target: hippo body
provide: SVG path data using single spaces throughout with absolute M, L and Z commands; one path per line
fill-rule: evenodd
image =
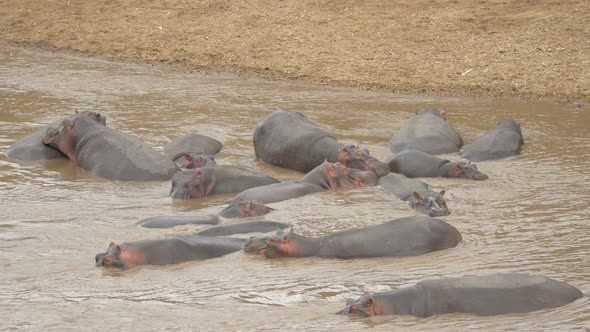
M 408 150 L 398 153 L 387 160 L 391 171 L 397 173 L 402 174 L 410 178 L 423 177 L 443 177 L 462 178 L 478 180 L 486 180 L 488 176 L 480 172 L 475 164 L 460 162 L 452 162 L 448 160 L 439 158 L 424 152 L 416 150 Z
M 449 215 L 450 213 L 444 198 L 445 191 L 437 192 L 430 190 L 428 184 L 418 180 L 408 178 L 400 174 L 390 174 L 380 178 L 378 183 L 382 189 L 409 203 L 410 207 L 420 212 L 428 215 L 432 217 Z
M 524 142 L 520 126 L 521 125 L 509 119 L 501 121 L 495 129 L 487 132 L 466 148 L 461 154 L 461 156 L 471 161 L 477 162 L 481 161 L 505 158 L 520 154 L 521 149 Z
M 406 287 L 390 292 L 363 295 L 360 299 L 348 304 L 340 314 L 350 314 L 367 316 L 391 314 L 424 317 L 448 313 L 466 313 L 484 316 L 530 312 L 537 310 L 562 306 L 581 298 L 583 294 L 576 288 L 566 283 L 539 276 L 533 276 L 526 274 L 504 273 L 485 276 L 469 276 L 422 281 L 413 286 Z
M 137 226 L 148 228 L 172 228 L 177 226 L 188 225 L 215 225 L 219 223 L 219 218 L 214 215 L 209 215 L 205 217 L 179 216 L 162 216 L 152 217 L 140 220 L 137 224 Z
M 237 193 L 250 188 L 281 182 L 272 177 L 243 168 L 235 166 L 222 165 L 214 167 L 204 167 L 192 170 L 185 170 L 178 173 L 172 181 L 172 186 L 169 194 L 172 198 L 181 199 L 200 198 L 215 194 Z
M 49 144 L 57 148 L 80 167 L 98 176 L 112 180 L 129 181 L 161 181 L 170 180 L 178 169 L 174 163 L 161 153 L 146 145 L 143 141 L 114 129 L 103 126 L 86 117 L 80 117 L 71 121 L 65 119 L 58 128 L 49 128 L 44 137 L 44 143 Z
M 464 143 L 459 133 L 447 122 L 445 117 L 446 111 L 433 109 L 418 110 L 415 117 L 411 119 L 408 123 L 394 134 L 390 140 L 389 147 L 392 152 L 396 153 L 407 150 L 418 150 L 430 154 L 441 154 L 459 152 Z
M 192 235 L 193 236 L 171 237 L 153 240 L 145 240 L 133 242 L 128 242 L 118 245 L 111 243 L 105 253 L 100 253 L 95 256 L 96 266 L 110 267 L 127 268 L 139 265 L 163 265 L 180 263 L 185 261 L 200 260 L 218 257 L 237 251 L 242 250 L 246 240 L 237 238 L 217 237 L 200 236 Z
M 243 222 L 236 222 L 223 224 L 211 227 L 202 231 L 195 233 L 195 235 L 204 236 L 223 236 L 248 233 L 264 233 L 278 231 L 292 226 L 291 225 L 272 221 L 245 221 Z
M 383 257 L 410 256 L 425 254 L 432 251 L 446 249 L 456 246 L 461 240 L 461 236 L 458 230 L 441 220 L 428 217 L 416 217 L 399 218 L 379 225 L 372 225 L 364 228 L 339 231 L 317 238 L 310 238 L 291 233 L 284 233 L 280 232 L 275 236 L 268 238 L 251 238 L 246 244 L 244 250 L 248 253 L 258 253 L 268 258 L 289 257 L 306 257 L 313 256 L 325 258 L 337 258 L 341 259 Z
M 352 146 L 344 146 L 336 140 L 335 136 L 316 125 L 299 112 L 283 111 L 275 111 L 258 122 L 255 129 L 253 140 L 256 157 L 266 163 L 307 173 L 325 161 L 332 162 L 340 162 L 350 167 L 362 170 L 370 170 L 380 176 L 387 174 L 389 170 L 385 164 L 370 156 L 367 150 Z
M 67 159 L 67 156 L 57 149 L 43 143 L 43 139 L 48 128 L 58 128 L 62 121 L 55 121 L 48 126 L 38 130 L 18 140 L 11 145 L 5 154 L 12 159 L 24 161 L 50 160 L 57 159 Z M 106 117 L 94 112 L 83 111 L 78 113 L 78 112 L 68 117 L 69 121 L 78 117 L 85 116 L 104 126 L 106 125 Z
M 235 198 L 230 201 L 230 205 L 243 201 L 251 200 L 266 203 L 277 202 L 306 195 L 312 193 L 344 187 L 359 187 L 376 185 L 377 179 L 375 173 L 368 171 L 363 171 L 355 169 L 351 169 L 338 162 L 334 163 L 324 162 L 309 172 L 303 177 L 297 181 L 274 184 L 253 188 L 240 193 Z
M 173 159 L 179 155 L 187 152 L 202 153 L 212 155 L 219 153 L 222 148 L 222 143 L 208 136 L 197 134 L 187 134 L 178 137 L 164 146 L 163 150 L 166 155 Z

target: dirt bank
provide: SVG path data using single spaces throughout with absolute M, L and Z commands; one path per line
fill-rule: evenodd
M 400 0 L 350 1 L 310 0 L 287 1 L 241 0 L 232 1 L 218 0 L 44 0 L 0 0 L 0 37 L 4 42 L 78 51 L 88 55 L 99 55 L 118 60 L 169 63 L 192 69 L 231 72 L 284 81 L 301 81 L 306 83 L 349 86 L 364 89 L 383 89 L 391 92 L 448 95 L 486 95 L 563 100 L 588 103 L 590 95 L 590 1 L 552 1 Z

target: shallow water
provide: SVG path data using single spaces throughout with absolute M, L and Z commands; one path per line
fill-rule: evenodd
M 331 88 L 283 84 L 225 76 L 170 72 L 152 66 L 132 65 L 13 49 L 0 49 L 0 202 L 3 212 L 0 222 L 0 329 L 31 330 L 98 329 L 149 330 L 355 330 L 371 327 L 381 330 L 566 330 L 590 328 L 590 227 L 589 220 L 590 144 L 588 106 L 578 110 L 575 105 L 480 98 L 447 98 L 397 95 Z M 142 138 L 157 149 L 181 134 L 195 132 L 219 139 L 225 145 L 216 159 L 218 163 L 249 167 L 284 180 L 298 179 L 302 174 L 255 161 L 251 135 L 258 120 L 277 109 L 302 111 L 307 117 L 336 135 L 341 142 L 360 144 L 381 160 L 389 156 L 387 145 L 392 134 L 413 116 L 415 108 L 437 107 L 449 110 L 449 122 L 461 133 L 466 145 L 506 117 L 522 123 L 525 144 L 522 155 L 514 159 L 478 163 L 479 169 L 491 177 L 481 182 L 453 179 L 425 179 L 435 190 L 446 189 L 451 215 L 443 218 L 462 232 L 463 242 L 456 248 L 408 258 L 329 260 L 315 258 L 270 260 L 237 252 L 217 259 L 166 266 L 143 266 L 122 272 L 94 267 L 94 255 L 105 250 L 111 240 L 117 243 L 194 231 L 197 227 L 181 227 L 171 230 L 149 230 L 135 227 L 137 220 L 156 215 L 203 215 L 219 212 L 233 195 L 213 196 L 202 200 L 174 201 L 168 197 L 170 182 L 140 183 L 115 182 L 97 178 L 66 160 L 18 163 L 2 154 L 15 140 L 77 110 L 90 110 L 107 115 L 107 125 Z M 563 307 L 524 314 L 487 317 L 453 314 L 426 318 L 391 316 L 358 318 L 334 315 L 349 300 L 367 292 L 386 291 L 429 278 L 487 274 L 498 272 L 522 272 L 543 275 L 573 284 L 585 294 L 584 298 Z M 364 188 L 320 193 L 269 205 L 277 209 L 262 219 L 292 223 L 299 233 L 318 236 L 337 230 L 376 224 L 398 217 L 417 215 L 406 204 L 376 188 Z M 448 159 L 459 160 L 458 155 L 445 155 Z

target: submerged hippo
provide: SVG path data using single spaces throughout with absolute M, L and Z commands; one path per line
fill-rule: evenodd
M 188 225 L 215 225 L 219 223 L 219 218 L 214 215 L 209 215 L 205 217 L 179 216 L 163 216 L 151 217 L 144 219 L 140 220 L 137 224 L 138 226 L 146 228 L 172 228 L 177 226 Z
M 252 200 L 265 203 L 277 202 L 306 195 L 312 193 L 339 188 L 373 186 L 377 184 L 377 178 L 374 172 L 351 169 L 338 162 L 334 163 L 324 162 L 308 173 L 298 181 L 294 181 L 274 184 L 252 188 L 242 192 L 235 197 L 230 201 L 230 205 L 238 203 L 242 201 L 248 201 Z
M 7 156 L 13 159 L 25 161 L 47 160 L 56 159 L 67 159 L 67 156 L 57 149 L 43 143 L 43 138 L 48 128 L 58 128 L 62 122 L 61 120 L 54 122 L 48 126 L 38 130 L 18 140 L 10 146 L 6 153 Z M 106 117 L 94 112 L 84 111 L 82 112 L 77 112 L 67 118 L 71 121 L 79 117 L 87 117 L 106 127 Z
M 524 142 L 521 130 L 520 125 L 512 120 L 508 119 L 499 122 L 497 128 L 487 132 L 466 148 L 461 154 L 461 156 L 471 161 L 480 161 L 505 158 L 520 154 L 521 149 Z
M 212 155 L 219 153 L 222 148 L 222 143 L 208 136 L 197 134 L 187 134 L 178 137 L 164 146 L 163 150 L 165 154 L 174 160 L 179 154 L 188 152 L 197 153 L 202 153 Z
M 542 309 L 563 306 L 580 298 L 584 295 L 576 288 L 566 283 L 539 276 L 532 276 L 527 274 L 505 273 L 485 276 L 469 276 L 422 281 L 413 286 L 405 287 L 389 292 L 364 295 L 359 299 L 348 304 L 339 314 L 344 314 L 368 316 L 393 314 L 398 315 L 412 315 L 420 317 L 427 317 L 440 314 L 451 313 L 465 313 L 485 316 L 529 312 Z
M 363 228 L 340 231 L 324 236 L 316 238 L 305 237 L 294 233 L 280 232 L 270 238 L 256 237 L 249 239 L 244 248 L 246 253 L 254 253 L 262 255 L 268 258 L 289 257 L 306 257 L 313 256 L 325 258 L 338 258 L 342 259 L 380 257 L 407 256 L 421 255 L 433 251 L 455 247 L 462 239 L 459 231 L 452 226 L 441 220 L 428 217 L 404 217 L 378 225 L 373 225 Z
M 127 242 L 117 245 L 111 242 L 105 253 L 100 253 L 95 256 L 96 266 L 115 267 L 124 269 L 139 265 L 161 265 L 181 263 L 187 261 L 208 259 L 217 257 L 241 250 L 244 248 L 245 239 L 221 237 L 213 237 L 192 235 L 183 237 L 171 237 L 153 240 L 145 240 L 133 242 Z
M 420 212 L 428 215 L 432 217 L 449 215 L 450 213 L 444 198 L 445 190 L 438 192 L 430 190 L 427 184 L 418 180 L 408 178 L 400 174 L 390 174 L 379 179 L 378 183 L 382 189 L 394 195 L 402 200 L 409 202 L 410 207 Z
M 471 163 L 461 162 L 454 162 L 436 157 L 424 152 L 416 150 L 407 150 L 399 153 L 390 158 L 387 162 L 392 172 L 399 173 L 411 178 L 422 177 L 438 177 L 461 178 L 477 180 L 485 180 L 489 177 L 477 169 L 477 165 Z
M 185 170 L 177 174 L 172 181 L 172 186 L 169 194 L 171 198 L 182 199 L 201 198 L 209 195 L 218 194 L 237 193 L 253 187 L 261 186 L 281 182 L 275 178 L 239 167 L 222 165 L 214 167 L 204 167 L 192 170 Z
M 240 218 L 264 215 L 274 210 L 274 209 L 267 206 L 264 203 L 252 200 L 248 200 L 244 201 L 240 201 L 234 202 L 230 204 L 217 215 L 224 218 Z
M 390 150 L 394 153 L 407 150 L 417 150 L 432 154 L 440 154 L 458 152 L 464 144 L 460 135 L 446 120 L 447 111 L 435 109 L 424 109 L 416 111 L 416 116 L 412 119 L 407 124 L 394 134 L 390 140 L 389 145 Z
M 248 221 L 244 222 L 236 222 L 223 224 L 211 227 L 202 231 L 195 233 L 195 235 L 204 236 L 224 236 L 237 234 L 254 233 L 265 233 L 277 231 L 291 227 L 291 225 L 272 221 Z
M 253 138 L 255 153 L 257 158 L 267 163 L 307 173 L 325 161 L 334 162 L 340 162 L 348 166 L 364 170 L 372 170 L 378 177 L 386 174 L 390 171 L 385 164 L 370 156 L 367 150 L 352 146 L 344 146 L 336 140 L 335 136 L 322 129 L 298 112 L 284 111 L 275 111 L 258 122 L 256 126 Z
M 57 148 L 80 167 L 89 171 L 98 176 L 112 180 L 129 181 L 161 181 L 170 180 L 178 169 L 174 163 L 161 153 L 146 145 L 143 141 L 114 129 L 106 127 L 87 117 L 79 117 L 73 120 L 63 120 L 59 127 L 49 127 L 42 142 Z
M 217 165 L 214 159 L 214 155 L 204 153 L 186 152 L 182 152 L 171 158 L 177 166 L 182 169 L 194 169 L 202 167 L 213 167 Z

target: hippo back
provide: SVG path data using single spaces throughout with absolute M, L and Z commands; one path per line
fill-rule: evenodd
M 258 122 L 253 136 L 253 140 L 256 157 L 265 162 L 270 164 L 303 172 L 307 172 L 319 165 L 326 159 L 334 163 L 336 160 L 326 153 L 320 146 L 326 141 L 337 146 L 333 152 L 335 154 L 340 146 L 333 135 L 322 129 L 297 112 L 285 111 L 275 111 Z
M 504 120 L 498 124 L 498 127 L 485 133 L 463 151 L 461 155 L 468 160 L 477 162 L 487 160 L 506 158 L 520 154 L 521 149 L 524 142 L 521 130 L 520 125 L 511 120 Z
M 222 148 L 222 143 L 215 139 L 204 135 L 196 134 L 187 134 L 178 137 L 165 145 L 163 151 L 171 159 L 176 159 L 180 154 L 188 152 L 201 153 L 212 155 L 219 153 Z
M 584 296 L 578 289 L 566 283 L 540 276 L 533 276 L 525 274 L 509 273 L 502 273 L 485 276 L 468 276 L 435 280 L 426 280 L 415 284 L 423 289 L 426 304 L 425 316 L 455 312 L 470 313 L 480 315 L 493 315 L 513 313 L 521 313 L 565 305 Z
M 394 153 L 410 149 L 419 150 L 431 154 L 440 154 L 458 152 L 463 145 L 463 141 L 459 133 L 446 121 L 441 117 L 428 112 L 416 115 L 409 123 L 394 134 L 389 143 L 390 150 Z

